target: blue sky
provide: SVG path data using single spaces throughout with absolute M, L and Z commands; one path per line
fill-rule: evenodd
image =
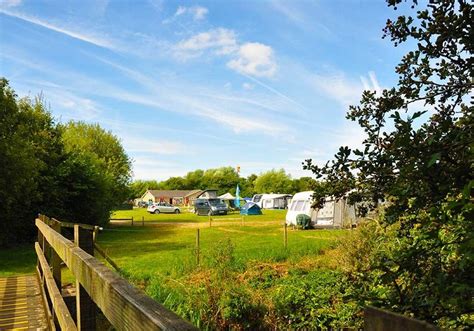
M 240 165 L 243 176 L 282 167 L 294 177 L 311 174 L 302 170 L 301 162 L 308 157 L 323 163 L 332 156 L 340 145 L 357 146 L 364 137 L 356 124 L 344 119 L 349 104 L 357 103 L 363 89 L 377 90 L 394 85 L 396 78 L 394 68 L 406 49 L 393 47 L 389 40 L 382 40 L 382 29 L 386 20 L 400 14 L 387 7 L 384 1 L 343 0 L 329 1 L 136 1 L 114 0 L 80 1 L 0 0 L 0 75 L 5 76 L 20 96 L 42 94 L 59 121 L 78 120 L 98 123 L 121 138 L 128 153 L 134 160 L 134 175 L 136 179 L 164 179 L 198 169 Z

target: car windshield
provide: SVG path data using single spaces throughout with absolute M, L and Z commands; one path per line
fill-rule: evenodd
M 209 199 L 209 204 L 212 206 L 217 206 L 222 207 L 220 206 L 225 206 L 225 204 L 222 200 L 218 199 Z

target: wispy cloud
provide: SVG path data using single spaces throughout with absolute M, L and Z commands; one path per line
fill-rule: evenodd
M 185 17 L 187 16 L 192 18 L 192 20 L 196 21 L 200 21 L 205 19 L 209 11 L 206 7 L 195 5 L 197 6 L 192 6 L 188 7 L 184 6 L 179 6 L 173 16 L 162 21 L 163 24 L 167 24 L 171 23 L 176 20 L 180 17 Z
M 325 24 L 321 23 L 318 19 L 313 16 L 309 16 L 307 13 L 296 6 L 297 2 L 279 1 L 271 1 L 271 8 L 282 15 L 296 26 L 301 29 L 307 31 L 312 31 L 317 32 L 320 36 L 329 37 L 334 37 L 333 33 Z M 306 2 L 304 3 L 307 5 L 310 3 Z
M 199 33 L 189 38 L 178 43 L 175 47 L 175 53 L 178 58 L 185 59 L 202 55 L 204 51 L 209 50 L 217 55 L 225 55 L 233 53 L 239 48 L 237 46 L 236 33 L 232 30 L 221 28 L 213 29 L 208 31 Z
M 182 154 L 186 152 L 186 146 L 180 142 L 164 140 L 159 140 L 147 138 L 139 138 L 126 136 L 122 136 L 123 143 L 127 151 L 136 152 L 171 155 L 174 154 Z
M 14 18 L 22 20 L 29 23 L 37 25 L 49 30 L 66 35 L 72 38 L 100 47 L 113 50 L 117 48 L 112 41 L 106 38 L 87 32 L 75 30 L 70 27 L 58 25 L 52 22 L 33 16 L 3 8 L 0 7 L 0 13 Z
M 0 8 L 3 7 L 14 7 L 19 6 L 22 2 L 22 0 L 0 0 Z

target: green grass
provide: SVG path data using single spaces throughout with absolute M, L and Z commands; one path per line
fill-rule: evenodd
M 265 210 L 263 215 L 245 217 L 244 227 L 240 225 L 240 221 L 228 221 L 224 220 L 238 215 L 219 216 L 213 217 L 214 225 L 209 227 L 207 217 L 186 213 L 178 215 L 170 214 L 147 215 L 147 221 L 156 221 L 155 226 L 124 226 L 108 228 L 101 232 L 97 241 L 106 249 L 111 257 L 123 270 L 130 279 L 138 281 L 146 280 L 157 274 L 165 275 L 182 274 L 188 269 L 192 268 L 195 263 L 196 231 L 200 227 L 200 249 L 201 263 L 205 266 L 209 264 L 209 254 L 215 244 L 222 240 L 229 240 L 233 243 L 235 256 L 237 265 L 243 270 L 248 262 L 257 261 L 267 262 L 296 261 L 302 257 L 316 255 L 322 250 L 332 246 L 336 240 L 346 233 L 342 230 L 319 230 L 305 231 L 288 229 L 288 249 L 284 249 L 284 231 L 283 224 L 286 211 L 282 210 Z M 132 211 L 122 211 L 115 213 L 113 217 L 138 217 L 147 212 L 143 209 L 136 209 Z M 172 222 L 180 222 L 173 226 Z
M 24 245 L 14 248 L 8 249 L 4 249 L 0 250 L 0 277 L 6 277 L 10 276 L 26 274 L 30 274 L 35 271 L 36 261 L 36 255 L 33 244 L 27 244 L 29 245 Z
M 169 222 L 192 223 L 199 223 L 208 222 L 208 216 L 199 216 L 189 212 L 183 208 L 181 208 L 181 214 L 151 214 L 147 212 L 146 208 L 136 208 L 132 210 L 123 210 L 115 211 L 110 218 L 128 218 L 133 217 L 135 222 L 140 223 L 143 217 L 145 222 Z M 282 222 L 285 220 L 286 210 L 264 210 L 262 215 L 257 215 L 245 216 L 245 220 L 252 221 L 277 221 Z M 220 215 L 212 216 L 213 219 L 217 221 L 221 219 L 232 218 L 237 218 L 242 216 L 237 212 L 232 212 L 227 215 Z

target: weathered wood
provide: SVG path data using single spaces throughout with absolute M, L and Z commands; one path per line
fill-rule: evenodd
M 93 240 L 94 244 L 96 243 L 99 232 L 100 227 L 98 226 L 94 226 L 93 235 Z
M 49 269 L 49 266 L 39 244 L 36 242 L 35 247 L 36 253 L 38 257 L 39 263 L 49 296 L 53 308 L 54 314 L 63 330 L 77 330 L 76 326 L 62 297 L 60 291 L 56 285 L 55 279 Z
M 61 277 L 61 264 L 62 262 L 59 256 L 55 251 L 55 250 L 51 248 L 51 260 L 50 264 L 52 269 L 52 274 L 55 280 L 56 284 L 59 289 L 61 289 L 62 284 Z M 60 234 L 61 232 L 61 222 L 58 221 L 53 218 L 50 222 L 50 227 L 54 230 Z
M 288 234 L 287 225 L 285 221 L 284 228 L 284 245 L 285 249 L 287 249 L 288 243 Z
M 92 298 L 82 285 L 80 281 L 76 277 L 76 318 L 78 330 L 96 330 L 96 310 L 97 308 Z M 74 241 L 77 246 L 87 253 L 93 256 L 94 250 L 93 234 L 90 230 L 82 228 L 77 224 L 74 227 Z
M 173 330 L 196 330 L 196 328 L 137 289 L 132 286 L 126 281 L 88 253 L 77 247 L 70 241 L 58 234 L 37 218 L 36 224 L 46 239 L 55 250 L 64 262 L 114 327 L 119 330 L 154 330 L 158 329 Z
M 426 322 L 422 321 L 392 312 L 369 306 L 364 309 L 364 330 L 369 331 L 383 331 L 387 330 L 394 331 L 403 331 L 407 330 L 414 331 L 427 331 L 440 330 L 437 327 Z
M 47 319 L 51 320 L 51 316 L 48 317 L 43 302 L 43 294 L 39 280 L 37 276 L 33 275 L 16 276 L 0 278 L 0 330 L 46 330 L 50 328 L 50 325 Z
M 89 230 L 94 230 L 94 225 L 78 223 L 64 222 L 60 222 L 62 227 L 67 228 L 74 228 L 75 225 L 79 225 L 81 228 Z
M 119 267 L 108 255 L 102 248 L 101 246 L 100 246 L 96 243 L 94 243 L 94 247 L 97 252 L 116 270 L 120 272 L 120 268 Z

